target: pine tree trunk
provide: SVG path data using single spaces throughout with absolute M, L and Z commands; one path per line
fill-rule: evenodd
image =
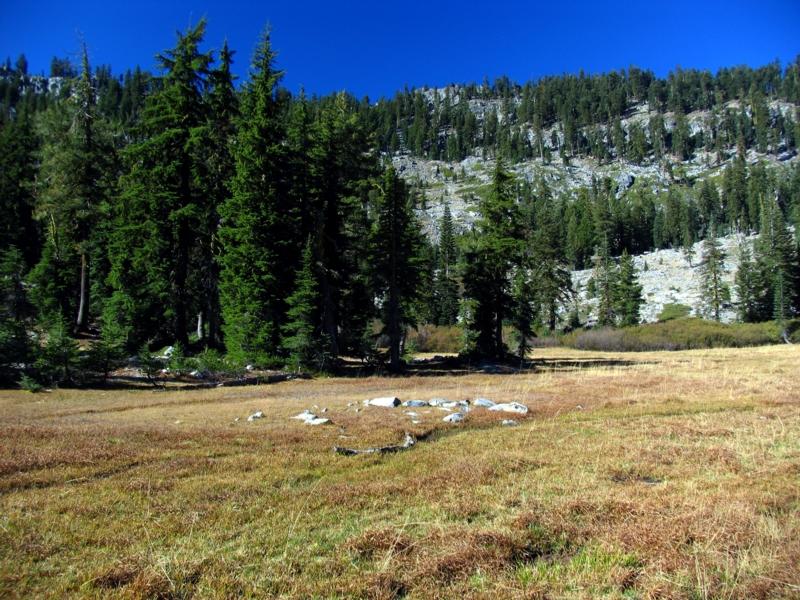
M 76 322 L 76 332 L 85 331 L 87 326 L 88 318 L 89 291 L 88 263 L 85 250 L 81 255 L 80 293 L 79 307 Z
M 497 358 L 502 358 L 503 354 L 503 339 L 502 335 L 503 313 L 501 308 L 499 308 L 500 298 L 498 298 L 498 307 L 496 311 L 495 334 L 495 354 Z
M 389 298 L 388 325 L 390 340 L 390 369 L 395 372 L 400 370 L 400 322 L 397 274 L 397 230 L 398 226 L 397 222 L 396 213 L 397 208 L 395 204 L 393 207 L 391 250 L 391 268 L 389 288 Z M 397 198 L 391 198 L 392 203 L 396 202 Z

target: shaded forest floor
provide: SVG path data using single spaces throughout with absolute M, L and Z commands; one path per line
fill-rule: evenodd
M 299 380 L 257 386 L 192 390 L 56 390 L 47 394 L 0 391 L 0 597 L 112 597 L 463 598 L 798 597 L 800 587 L 800 345 L 665 353 L 591 353 L 558 348 L 535 351 L 534 370 L 510 374 L 477 373 Z M 499 424 L 510 415 L 475 409 L 459 425 L 444 424 L 442 410 L 364 407 L 361 400 L 386 394 L 408 399 L 489 399 L 522 402 L 532 409 L 511 428 Z M 422 440 L 408 450 L 390 455 L 338 456 L 332 446 L 362 447 L 400 443 L 407 431 Z M 309 408 L 333 423 L 311 427 L 289 417 Z M 248 423 L 247 417 L 258 410 L 265 417 Z

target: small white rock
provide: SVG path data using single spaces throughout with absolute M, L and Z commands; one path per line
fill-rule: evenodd
M 497 404 L 494 406 L 489 408 L 488 410 L 493 411 L 510 412 L 520 414 L 526 414 L 528 411 L 528 407 L 524 405 L 514 402 L 509 403 Z
M 461 422 L 465 419 L 465 415 L 462 413 L 453 413 L 443 418 L 443 421 L 450 423 L 457 423 Z
M 377 397 L 364 402 L 370 406 L 390 408 L 394 408 L 400 405 L 400 400 L 396 397 Z
M 505 419 L 507 420 L 503 420 L 501 424 L 504 426 L 517 426 L 518 422 L 512 419 Z
M 421 400 L 410 400 L 402 403 L 402 406 L 407 407 L 424 407 L 429 406 L 429 403 L 425 401 Z
M 454 409 L 458 409 L 463 411 L 468 412 L 470 408 L 468 401 L 450 401 L 440 405 L 444 408 Z
M 477 407 L 488 408 L 496 407 L 496 403 L 486 398 L 481 397 L 476 399 L 472 404 Z
M 264 416 L 262 411 L 257 411 L 249 416 L 247 419 L 248 422 L 252 422 L 257 419 L 261 419 Z
M 316 415 L 308 410 L 303 411 L 303 412 L 296 415 L 290 418 L 305 421 L 306 421 L 310 419 L 316 418 Z

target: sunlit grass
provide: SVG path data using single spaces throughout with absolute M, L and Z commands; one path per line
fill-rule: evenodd
M 795 597 L 800 593 L 800 376 L 800 351 L 795 345 L 762 348 L 661 353 L 585 353 L 560 348 L 536 351 L 537 370 L 519 375 L 297 380 L 268 386 L 178 392 L 57 390 L 47 394 L 0 392 L 0 596 L 245 597 L 413 597 L 724 598 Z M 390 393 L 406 399 L 486 397 L 526 403 L 532 410 L 515 428 L 498 425 L 505 416 L 474 409 L 462 426 L 448 426 L 437 409 L 414 409 L 422 423 L 414 425 L 402 409 L 363 408 L 362 399 Z M 330 451 L 335 444 L 357 447 L 400 442 L 407 431 L 426 438 L 410 450 L 395 455 L 344 457 Z M 334 424 L 311 428 L 288 417 L 317 406 Z M 247 415 L 261 409 L 266 417 L 248 424 Z

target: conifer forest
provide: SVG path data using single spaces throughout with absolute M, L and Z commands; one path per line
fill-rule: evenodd
M 504 78 L 437 89 L 402 89 L 391 98 L 356 98 L 344 92 L 322 97 L 288 92 L 268 31 L 258 40 L 246 79 L 237 81 L 230 66 L 250 52 L 206 39 L 204 20 L 178 34 L 173 47 L 159 50 L 157 73 L 138 69 L 116 74 L 109 65 L 93 65 L 84 46 L 80 64 L 54 57 L 49 78 L 30 74 L 23 54 L 0 67 L 0 376 L 5 386 L 81 385 L 96 382 L 133 356 L 146 366 L 154 353 L 169 345 L 177 355 L 202 357 L 206 364 L 316 372 L 335 370 L 343 356 L 397 372 L 403 370 L 410 332 L 424 325 L 458 328 L 461 357 L 524 361 L 535 340 L 589 327 L 636 328 L 644 300 L 633 256 L 657 250 L 703 248 L 693 260 L 702 281 L 703 299 L 696 316 L 716 322 L 726 306 L 744 323 L 774 321 L 788 340 L 800 309 L 800 160 L 800 62 L 709 71 L 675 69 L 665 79 L 637 67 L 598 75 L 568 74 L 519 83 Z M 452 182 L 470 177 L 459 166 L 472 157 L 488 174 L 467 196 L 475 218 L 460 221 L 447 200 L 440 203 L 433 219 L 427 211 L 439 196 L 430 184 L 396 166 L 397 157 L 447 166 Z M 613 178 L 595 176 L 584 186 L 560 187 L 544 176 L 519 176 L 514 166 L 524 162 L 568 170 L 575 164 L 654 166 L 668 176 L 621 190 Z M 740 234 L 739 263 L 733 286 L 720 277 L 725 256 L 719 238 Z M 590 287 L 597 309 L 590 319 L 580 305 L 571 272 L 593 268 Z M 689 171 L 687 161 L 702 159 L 703 169 Z

